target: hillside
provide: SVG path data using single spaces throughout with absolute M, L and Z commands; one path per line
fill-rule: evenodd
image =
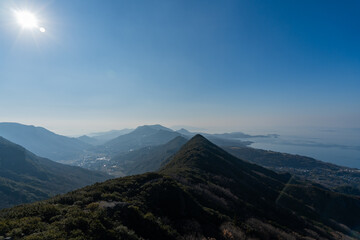
M 288 174 L 278 174 L 272 171 L 236 158 L 198 135 L 185 144 L 166 166 L 156 173 L 151 173 L 110 180 L 38 203 L 7 209 L 0 212 L 0 236 L 12 237 L 15 239 L 108 239 L 257 239 L 357 239 L 360 222 L 360 199 L 328 191 L 314 186 L 310 183 L 298 182 Z
M 111 159 L 109 165 L 112 166 L 116 165 L 125 175 L 132 175 L 139 174 L 147 172 L 152 172 L 157 171 L 166 160 L 177 152 L 187 141 L 184 137 L 178 136 L 167 143 L 159 146 L 147 147 L 133 151 L 123 155 L 121 154 L 116 156 Z
M 89 161 L 83 162 L 82 167 L 93 170 L 103 171 L 111 175 L 116 177 L 132 175 L 144 173 L 149 172 L 157 171 L 165 161 L 177 152 L 188 140 L 184 138 L 179 136 L 162 145 L 150 146 L 138 149 L 128 152 L 118 154 L 113 157 L 107 161 L 105 160 L 101 160 Z
M 85 143 L 90 145 L 95 146 L 102 144 L 103 143 L 95 138 L 91 137 L 90 137 L 86 135 L 84 135 L 77 138 L 77 139 Z
M 178 136 L 180 136 L 180 134 L 170 129 L 164 127 L 160 125 L 144 125 L 146 126 L 141 126 L 137 128 L 133 131 L 127 134 L 118 137 L 104 144 L 103 148 L 109 153 L 114 155 L 119 153 L 126 152 L 137 149 L 150 146 L 154 146 L 164 144 Z
M 316 182 L 333 190 L 339 192 L 356 195 L 360 196 L 360 170 L 336 165 L 316 160 L 312 158 L 303 156 L 277 152 L 246 147 L 233 147 L 221 146 L 227 151 L 237 157 L 271 169 L 280 172 L 288 172 L 299 177 Z
M 103 181 L 109 178 L 105 173 L 94 172 L 76 167 L 69 166 L 57 163 L 47 159 L 39 157 L 20 146 L 10 142 L 0 136 L 0 208 L 8 207 L 19 204 L 45 199 L 60 193 L 64 193 L 96 182 Z
M 63 136 L 56 134 L 41 127 L 37 127 L 19 124 L 17 123 L 0 123 L 0 136 L 10 141 L 20 145 L 39 156 L 51 159 L 57 161 L 65 162 L 71 160 L 78 158 L 84 151 L 91 146 L 77 139 Z

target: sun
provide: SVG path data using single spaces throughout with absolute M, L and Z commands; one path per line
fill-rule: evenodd
M 38 28 L 38 21 L 35 15 L 32 13 L 28 11 L 16 11 L 15 14 L 16 17 L 18 22 L 21 27 L 29 29 Z

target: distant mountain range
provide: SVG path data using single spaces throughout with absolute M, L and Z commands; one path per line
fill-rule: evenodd
M 0 137 L 0 208 L 8 207 L 19 204 L 37 201 L 48 198 L 57 194 L 62 193 L 97 182 L 103 181 L 110 178 L 107 174 L 99 172 L 95 172 L 76 167 L 60 164 L 44 158 L 39 157 L 20 146 Z
M 232 139 L 235 136 L 241 137 L 242 133 L 228 134 L 208 135 L 209 139 L 230 153 L 242 159 L 252 162 L 279 172 L 288 172 L 298 177 L 318 183 L 334 191 L 360 196 L 360 170 L 339 166 L 332 164 L 319 161 L 312 158 L 301 156 L 257 149 L 245 146 L 247 142 L 240 141 Z M 124 149 L 119 153 L 105 159 L 85 161 L 77 165 L 90 169 L 104 171 L 114 176 L 123 176 L 143 173 L 156 170 L 161 166 L 160 161 L 166 160 L 179 149 L 184 143 L 184 141 L 171 141 L 161 145 L 152 145 L 148 142 L 146 147 L 139 148 L 133 145 L 134 150 Z M 138 128 L 136 136 L 130 133 L 129 136 L 134 139 L 151 138 L 150 132 L 157 132 L 159 127 L 151 130 L 152 126 L 144 126 Z M 193 133 L 183 129 L 176 132 L 181 135 L 184 140 L 189 138 Z M 165 129 L 160 127 L 160 129 L 171 133 L 170 138 L 172 137 L 173 131 L 169 129 Z M 168 145 L 172 147 L 173 151 L 167 151 Z M 123 135 L 123 142 L 126 142 L 127 136 Z M 265 135 L 273 138 L 278 136 L 269 135 Z M 261 137 L 261 135 L 253 136 L 254 137 Z M 179 143 L 176 147 L 174 143 Z
M 208 138 L 213 138 L 232 139 L 236 139 L 241 138 L 239 139 L 254 138 L 276 138 L 280 136 L 277 134 L 257 135 L 252 135 L 246 134 L 242 132 L 223 133 L 219 134 L 211 134 L 200 132 L 191 132 L 183 128 L 179 130 L 176 131 L 183 135 L 188 136 L 194 136 L 198 134 L 200 134 Z
M 310 182 L 300 181 L 287 174 L 280 174 L 254 164 L 238 159 L 212 143 L 200 135 L 196 135 L 189 141 L 157 172 L 115 179 L 91 186 L 41 202 L 0 211 L 0 237 L 32 239 L 73 239 L 77 238 L 90 239 L 218 239 L 226 240 L 237 239 L 352 239 L 359 238 L 360 214 L 360 198 L 336 193 Z
M 238 140 L 238 138 L 245 139 L 250 139 L 259 137 L 274 138 L 279 136 L 275 134 L 265 135 L 250 135 L 239 132 L 234 133 L 214 134 L 204 134 L 210 140 L 232 154 L 240 158 L 263 166 L 279 172 L 288 172 L 298 177 L 316 182 L 335 191 L 360 196 L 360 171 L 357 169 L 353 169 L 319 161 L 312 158 L 302 156 L 255 149 L 245 146 L 252 142 Z M 156 159 L 165 159 L 169 158 L 169 154 L 159 149 L 167 149 L 166 144 L 159 145 L 159 140 L 156 135 L 157 131 L 162 130 L 169 135 L 161 141 L 164 142 L 173 137 L 177 135 L 187 139 L 196 134 L 183 129 L 176 131 L 175 135 L 173 130 L 158 125 L 152 126 L 141 126 L 133 133 L 121 136 L 122 142 L 113 151 L 118 153 L 109 154 L 108 161 L 103 161 L 103 157 L 99 162 L 95 159 L 83 161 L 79 166 L 85 167 L 91 169 L 104 171 L 115 176 L 122 176 L 143 173 L 156 170 L 159 164 L 152 164 L 152 161 L 156 162 Z M 126 142 L 135 143 L 125 148 L 122 148 Z M 134 171 L 134 167 L 139 164 L 137 171 Z M 144 138 L 149 140 L 147 142 L 142 140 Z M 154 136 L 156 141 L 151 141 Z M 148 164 L 141 165 L 144 161 Z M 183 143 L 177 146 L 179 149 Z M 103 148 L 102 152 L 107 152 Z
M 104 171 L 115 176 L 120 176 L 138 173 L 143 173 L 147 171 L 155 171 L 160 165 L 158 159 L 168 158 L 170 156 L 169 152 L 176 153 L 173 151 L 166 152 L 168 142 L 171 146 L 174 146 L 174 142 L 170 144 L 169 142 L 176 138 L 181 138 L 184 140 L 191 138 L 192 133 L 185 130 L 182 131 L 187 135 L 182 134 L 178 131 L 173 130 L 159 125 L 145 125 L 137 128 L 133 131 L 127 134 L 122 135 L 105 143 L 105 144 L 96 146 L 87 152 L 87 156 L 72 164 L 90 169 Z M 244 146 L 249 144 L 252 142 L 223 137 L 216 137 L 209 134 L 209 139 L 215 143 L 222 146 Z M 89 137 L 84 137 L 79 138 L 91 144 Z M 185 143 L 183 142 L 177 146 L 177 150 Z M 136 171 L 133 167 L 138 166 Z M 143 164 L 147 161 L 147 165 Z M 153 163 L 157 161 L 157 164 Z
M 10 141 L 20 145 L 24 147 L 34 153 L 42 157 L 49 158 L 56 161 L 60 161 L 65 162 L 69 160 L 73 160 L 78 158 L 83 155 L 85 151 L 91 147 L 90 145 L 81 141 L 77 139 L 59 135 L 40 127 L 29 126 L 16 123 L 0 123 L 0 136 Z
M 101 145 L 103 142 L 96 139 L 97 138 L 86 136 L 88 135 L 84 135 L 77 138 L 77 139 L 87 144 L 94 146 Z
M 107 132 L 97 133 L 90 134 L 79 137 L 78 139 L 86 143 L 96 146 L 103 145 L 103 143 L 106 147 L 117 148 L 113 146 L 122 146 L 118 149 L 122 149 L 123 145 L 124 139 L 129 138 L 135 138 L 140 139 L 144 143 L 139 143 L 142 147 L 147 146 L 151 146 L 159 142 L 163 143 L 169 140 L 168 135 L 163 133 L 165 139 L 159 139 L 159 136 L 153 135 L 155 131 L 165 131 L 171 133 L 171 137 L 176 136 L 182 136 L 186 138 L 191 138 L 197 134 L 201 134 L 214 142 L 218 144 L 224 145 L 228 144 L 233 145 L 235 141 L 242 142 L 241 146 L 242 145 L 248 145 L 252 142 L 248 141 L 240 141 L 240 139 L 263 138 L 275 138 L 279 136 L 277 134 L 259 135 L 251 135 L 240 132 L 227 133 L 219 134 L 212 134 L 197 132 L 191 132 L 183 128 L 179 130 L 175 131 L 169 128 L 164 127 L 160 125 L 144 125 L 135 129 L 112 130 Z M 135 149 L 139 148 L 136 144 L 132 147 Z M 149 138 L 145 140 L 142 140 L 141 138 Z M 158 139 L 151 139 L 153 137 Z M 118 140 L 114 140 L 118 138 Z
M 100 157 L 109 157 L 146 147 L 160 145 L 164 144 L 178 136 L 190 138 L 195 134 L 183 129 L 183 133 L 158 125 L 149 125 L 141 126 L 135 129 L 112 130 L 107 132 L 94 133 L 76 138 L 68 137 L 56 134 L 44 128 L 14 123 L 0 123 L 0 136 L 22 146 L 40 156 L 64 163 L 72 163 Z M 248 141 L 243 142 L 226 136 L 208 134 L 207 137 L 217 144 L 233 146 L 236 141 L 237 146 L 243 146 L 252 143 Z
M 133 131 L 135 129 L 124 129 L 120 130 L 113 130 L 105 132 L 91 133 L 87 135 L 84 135 L 91 139 L 95 140 L 95 142 L 93 141 L 89 144 L 96 145 L 100 145 L 106 143 L 106 142 L 111 140 L 122 135 L 127 134 Z
M 8 136 L 14 142 L 27 148 L 38 155 L 59 161 L 91 169 L 104 171 L 115 176 L 121 176 L 142 173 L 156 170 L 159 166 L 159 159 L 166 159 L 184 144 L 182 143 L 175 147 L 171 143 L 172 151 L 167 152 L 167 143 L 178 137 L 188 139 L 197 134 L 184 129 L 176 131 L 159 125 L 149 125 L 141 126 L 134 130 L 126 129 L 93 134 L 93 137 L 83 136 L 76 139 L 55 134 L 43 128 L 12 123 L 0 123 L 0 136 Z M 210 140 L 237 157 L 266 167 L 279 172 L 288 172 L 296 176 L 319 183 L 335 191 L 351 194 L 360 195 L 360 174 L 359 170 L 326 163 L 306 157 L 245 147 L 250 144 L 252 139 L 257 137 L 278 138 L 276 134 L 264 135 L 251 135 L 238 132 L 219 134 L 203 134 Z M 100 144 L 106 137 L 111 138 L 117 136 L 104 144 Z M 98 135 L 102 140 L 95 139 Z
M 137 128 L 133 131 L 127 134 L 122 135 L 105 143 L 104 145 L 98 146 L 97 150 L 101 150 L 106 151 L 112 155 L 126 152 L 135 150 L 146 147 L 153 146 L 161 145 L 166 143 L 178 136 L 188 139 L 196 134 L 183 129 L 180 131 L 175 131 L 171 129 L 164 127 L 160 125 L 145 125 Z M 227 137 L 226 133 L 223 137 L 221 134 L 216 135 L 210 134 L 205 135 L 215 143 L 220 145 L 243 146 L 250 144 L 251 142 L 247 141 L 243 141 L 236 139 Z

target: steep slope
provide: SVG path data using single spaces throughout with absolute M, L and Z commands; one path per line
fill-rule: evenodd
M 113 171 L 120 171 L 122 174 L 127 175 L 141 174 L 141 173 L 157 171 L 166 160 L 177 152 L 187 141 L 184 137 L 178 136 L 167 143 L 162 145 L 156 146 L 151 146 L 132 151 L 128 153 L 124 154 L 120 154 L 115 156 L 110 160 L 109 165 Z
M 79 156 L 87 149 L 91 146 L 77 139 L 58 135 L 45 129 L 45 128 L 24 125 L 16 123 L 0 123 L 0 136 L 4 137 L 10 141 L 20 145 L 24 147 L 30 151 L 42 157 L 49 158 L 56 161 L 64 161 L 76 159 Z
M 180 135 L 180 134 L 170 129 L 164 127 L 160 125 L 146 125 L 137 128 L 133 132 L 118 137 L 106 143 L 104 146 L 107 152 L 111 154 L 115 154 L 123 152 L 128 152 L 128 151 L 137 149 L 149 146 L 154 146 L 164 144 L 172 139 Z
M 76 167 L 69 166 L 57 163 L 47 159 L 38 157 L 20 146 L 10 142 L 0 136 L 0 208 L 12 206 L 18 204 L 30 202 L 47 198 L 56 194 L 62 193 L 100 181 L 103 181 L 109 178 L 106 174 L 94 172 Z
M 359 230 L 360 220 L 356 217 L 360 212 L 360 198 L 356 197 L 350 197 L 329 191 L 324 188 L 319 187 L 310 183 L 300 182 L 287 174 L 278 174 L 254 164 L 240 160 L 224 151 L 201 136 L 197 135 L 190 141 L 174 156 L 172 160 L 161 172 L 172 176 L 176 179 L 185 183 L 189 182 L 198 184 L 203 189 L 198 196 L 198 199 L 202 197 L 204 202 L 211 198 L 211 194 L 206 197 L 206 183 L 210 181 L 217 184 L 219 188 L 230 189 L 233 195 L 240 197 L 236 201 L 242 200 L 255 206 L 257 211 L 260 211 L 262 216 L 271 217 L 273 221 L 284 224 L 283 219 L 273 219 L 278 214 L 272 211 L 279 206 L 290 209 L 295 212 L 300 216 L 305 216 L 316 221 L 322 221 L 328 224 L 333 225 L 329 219 L 335 220 L 350 227 Z M 235 204 L 227 210 L 233 211 L 234 208 L 244 208 Z M 198 189 L 192 187 L 195 195 L 199 193 Z M 229 202 L 225 201 L 224 210 L 228 207 Z M 221 204 L 216 207 L 218 210 Z M 306 207 L 302 204 L 306 202 Z
M 288 174 L 279 174 L 236 158 L 213 144 L 201 136 L 196 136 L 186 143 L 165 167 L 157 173 L 150 173 L 111 180 L 91 186 L 39 203 L 8 209 L 0 212 L 0 235 L 17 239 L 55 239 L 59 238 L 70 239 L 192 239 L 335 239 L 354 239 L 358 237 L 360 221 L 357 217 L 360 213 L 360 199 L 328 191 L 294 179 Z

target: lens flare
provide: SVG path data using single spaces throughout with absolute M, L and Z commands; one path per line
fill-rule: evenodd
M 38 26 L 38 21 L 35 15 L 28 11 L 17 11 L 16 10 L 15 15 L 20 26 L 21 26 L 24 28 L 32 29 L 33 28 L 37 28 Z

